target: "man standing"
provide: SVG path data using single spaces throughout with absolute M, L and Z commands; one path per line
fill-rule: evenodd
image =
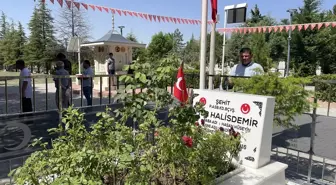
M 241 63 L 239 64 L 237 64 L 232 68 L 230 72 L 230 76 L 243 76 L 248 77 L 256 75 L 261 74 L 264 72 L 262 66 L 259 64 L 252 61 L 253 54 L 250 48 L 242 48 L 240 51 L 240 59 Z
M 109 53 L 109 57 L 106 61 L 106 67 L 107 71 L 106 71 L 108 75 L 112 76 L 111 78 L 110 76 L 109 82 L 112 82 L 113 87 L 114 85 L 114 79 L 113 75 L 115 74 L 115 59 L 113 57 L 113 53 Z
M 92 78 L 94 74 L 90 64 L 89 60 L 85 60 L 83 63 L 84 71 L 83 70 L 83 75 L 87 77 L 82 77 L 82 82 L 83 92 L 85 97 L 87 101 L 87 105 L 90 106 L 92 105 L 92 91 L 93 87 Z
M 20 69 L 20 89 L 22 97 L 22 112 L 32 112 L 32 100 L 31 102 L 32 95 L 32 91 L 31 78 L 31 73 L 29 69 L 25 67 L 25 62 L 22 60 L 17 60 L 16 63 L 16 68 L 19 69 Z M 24 77 L 26 78 L 23 78 Z
M 63 53 L 58 53 L 60 54 L 57 54 L 56 58 L 58 61 L 62 61 L 64 64 L 64 68 L 67 72 L 68 70 L 69 75 L 73 74 L 72 73 L 72 67 L 71 63 L 66 57 Z
M 70 90 L 70 78 L 64 78 L 64 76 L 68 76 L 69 75 L 68 71 L 64 69 L 64 64 L 62 61 L 58 61 L 56 64 L 56 70 L 55 75 L 60 76 L 60 78 L 54 78 L 55 85 L 56 89 L 56 95 L 55 95 L 57 107 L 60 108 L 59 105 L 59 89 L 61 86 L 62 108 L 68 108 L 70 104 L 69 100 L 71 91 Z

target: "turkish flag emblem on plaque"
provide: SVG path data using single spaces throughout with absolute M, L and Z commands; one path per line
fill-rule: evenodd
M 245 103 L 241 105 L 241 109 L 240 107 L 242 113 L 244 114 L 248 114 L 250 111 L 250 105 L 246 103 Z

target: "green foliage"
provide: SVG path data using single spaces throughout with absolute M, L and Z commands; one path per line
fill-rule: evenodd
M 164 57 L 170 52 L 172 51 L 173 47 L 173 39 L 170 34 L 166 34 L 162 32 L 160 32 L 152 36 L 152 39 L 150 43 L 147 48 L 147 52 L 149 57 L 154 60 L 163 58 Z
M 234 87 L 234 91 L 241 91 L 245 93 L 252 94 L 271 96 L 275 97 L 275 101 L 274 124 L 286 127 L 292 127 L 295 116 L 300 115 L 310 110 L 310 103 L 308 100 L 310 92 L 304 89 L 304 85 L 312 81 L 308 80 L 310 79 L 290 77 L 286 78 L 279 78 L 277 73 L 267 73 L 264 75 L 260 75 L 247 79 L 233 79 Z
M 29 27 L 30 33 L 29 41 L 25 49 L 25 60 L 29 63 L 39 66 L 44 66 L 49 71 L 51 67 L 51 61 L 55 58 L 57 50 L 57 43 L 54 34 L 53 19 L 51 15 L 51 11 L 47 8 L 45 3 L 40 2 L 38 6 L 34 10 L 33 15 L 29 23 Z
M 315 77 L 314 82 L 316 94 L 319 100 L 327 102 L 336 102 L 336 86 L 335 82 L 331 83 L 329 83 L 335 80 L 336 80 L 336 75 L 334 75 L 328 74 L 330 75 L 326 75 L 316 76 L 316 79 Z
M 200 115 L 207 116 L 202 104 L 198 103 L 194 105 L 186 104 L 182 106 L 174 100 L 163 84 L 171 80 L 172 74 L 177 72 L 175 66 L 179 60 L 172 55 L 157 62 L 136 63 L 131 66 L 135 71 L 134 76 L 125 75 L 119 79 L 128 84 L 125 91 L 132 91 L 140 87 L 147 87 L 144 92 L 136 94 L 120 92 L 115 99 L 125 106 L 113 111 L 109 109 L 102 113 L 98 113 L 99 121 L 86 129 L 84 125 L 84 114 L 70 108 L 64 112 L 63 124 L 49 131 L 61 136 L 52 141 L 52 148 L 46 149 L 46 145 L 38 141 L 34 144 L 39 144 L 43 149 L 34 153 L 26 162 L 23 167 L 18 168 L 14 176 L 15 183 L 19 185 L 27 184 L 86 184 L 90 185 L 101 184 L 166 184 L 211 184 L 215 178 L 228 172 L 234 168 L 231 162 L 239 151 L 240 138 L 224 134 L 218 130 L 213 133 L 205 131 L 203 127 L 196 124 Z M 168 114 L 168 125 L 158 118 L 158 114 Z M 133 121 L 134 127 L 125 126 Z

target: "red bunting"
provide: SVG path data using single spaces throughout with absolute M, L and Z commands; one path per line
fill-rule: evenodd
M 336 22 L 333 22 L 332 25 L 332 27 L 336 27 Z
M 63 7 L 63 0 L 57 0 L 61 7 Z
M 80 3 L 76 2 L 74 2 L 74 5 L 78 8 L 76 9 L 80 10 Z
M 88 5 L 84 3 L 81 3 L 83 7 L 87 10 L 88 10 Z
M 54 4 L 54 0 L 50 0 L 51 3 Z M 44 0 L 44 1 L 45 1 L 46 0 Z
M 170 22 L 170 19 L 167 17 L 165 17 L 166 21 L 169 22 Z
M 318 30 L 322 28 L 321 27 L 323 26 L 323 23 L 318 23 Z
M 105 7 L 103 7 L 104 10 L 108 13 L 109 13 L 109 9 Z
M 69 9 L 72 7 L 72 2 L 70 1 L 66 1 L 66 3 Z
M 138 17 L 138 13 L 134 12 L 133 13 L 134 16 Z
M 102 7 L 100 6 L 96 6 L 97 9 L 101 12 L 102 12 Z
M 141 18 L 145 18 L 144 17 L 142 13 L 138 13 L 138 14 Z
M 161 20 L 160 16 L 157 16 L 158 22 L 160 22 L 160 18 Z
M 114 15 L 116 12 L 116 10 L 112 8 L 110 8 L 111 11 Z
M 127 16 L 127 12 L 124 10 L 122 10 L 123 14 L 126 16 Z
M 133 16 L 132 12 L 128 11 L 126 12 L 131 16 Z
M 153 15 L 153 19 L 156 23 L 156 15 Z
M 311 24 L 305 24 L 304 26 L 304 30 L 307 30 L 310 25 Z
M 116 9 L 117 13 L 121 16 L 121 11 L 122 10 Z
M 301 31 L 303 27 L 303 25 L 301 24 L 299 25 L 298 26 L 298 31 Z
M 147 21 L 148 19 L 148 15 L 147 14 L 143 14 L 144 17 Z
M 94 12 L 95 10 L 95 6 L 93 5 L 89 5 Z
M 152 21 L 152 15 L 148 15 L 150 21 Z

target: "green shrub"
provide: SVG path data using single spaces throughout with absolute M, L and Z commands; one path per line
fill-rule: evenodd
M 311 81 L 309 79 L 305 78 L 287 77 L 289 78 L 280 78 L 277 73 L 267 73 L 264 75 L 254 76 L 251 78 L 241 78 L 233 79 L 234 87 L 234 91 L 241 91 L 245 93 L 252 94 L 260 95 L 271 96 L 275 97 L 276 104 L 275 105 L 274 120 L 274 124 L 286 127 L 292 127 L 295 116 L 300 115 L 310 110 L 310 103 L 308 100 L 310 92 L 304 89 L 305 84 L 309 83 Z
M 29 157 L 23 167 L 18 168 L 14 176 L 15 183 L 19 185 L 28 184 L 86 184 L 90 185 L 101 184 L 131 184 L 211 184 L 215 178 L 233 169 L 232 158 L 236 156 L 239 151 L 240 137 L 230 136 L 218 131 L 211 133 L 207 132 L 197 123 L 200 115 L 208 116 L 201 103 L 182 105 L 174 101 L 171 95 L 162 84 L 171 80 L 171 71 L 177 71 L 171 66 L 167 66 L 167 63 L 174 62 L 172 58 L 168 58 L 154 68 L 148 63 L 132 64 L 135 71 L 134 76 L 123 76 L 119 79 L 128 84 L 125 90 L 134 90 L 140 87 L 147 87 L 147 91 L 137 94 L 125 93 L 120 91 L 116 99 L 123 103 L 123 107 L 112 112 L 109 108 L 105 112 L 97 114 L 100 118 L 98 122 L 92 125 L 90 131 L 84 127 L 84 114 L 71 108 L 65 111 L 65 116 L 58 128 L 52 129 L 52 132 L 61 136 L 52 141 L 52 149 L 45 149 L 46 144 L 35 142 L 44 148 L 40 151 L 36 152 Z M 157 113 L 169 111 L 169 127 L 157 118 Z M 139 126 L 137 130 L 126 126 L 130 118 Z M 55 175 L 54 180 L 51 176 Z
M 319 100 L 329 102 L 336 102 L 336 84 L 327 83 L 326 81 L 335 80 L 336 80 L 336 75 L 328 74 L 330 75 L 325 75 L 317 76 L 314 78 L 314 82 L 316 87 L 316 93 Z

